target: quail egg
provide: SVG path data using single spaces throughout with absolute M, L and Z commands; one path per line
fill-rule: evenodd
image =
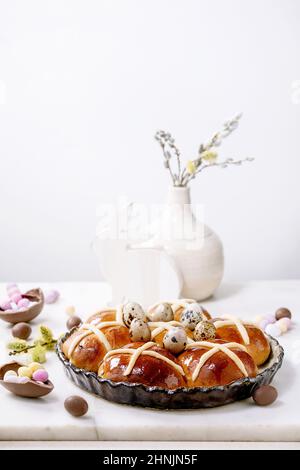
M 202 341 L 215 339 L 216 335 L 216 329 L 213 323 L 208 321 L 200 321 L 196 326 L 195 330 L 194 331 L 194 339 L 197 341 Z
M 170 304 L 166 303 L 160 303 L 151 310 L 148 315 L 151 321 L 156 322 L 168 322 L 174 320 L 174 316 L 173 311 Z
M 146 342 L 151 340 L 151 331 L 147 323 L 140 319 L 137 318 L 133 319 L 130 325 L 129 332 L 130 337 L 133 342 L 145 341 Z
M 129 302 L 124 305 L 123 310 L 123 318 L 125 325 L 129 328 L 132 321 L 135 319 L 145 320 L 145 314 L 143 309 L 140 304 L 139 304 L 135 302 Z
M 205 315 L 203 313 L 202 307 L 198 304 L 190 304 L 189 306 L 184 309 L 181 315 L 180 320 L 183 326 L 193 331 L 198 323 L 201 321 L 206 319 Z
M 186 333 L 183 328 L 177 327 L 173 327 L 168 330 L 163 339 L 163 344 L 165 348 L 169 351 L 174 354 L 178 354 L 184 350 L 187 343 L 187 337 Z

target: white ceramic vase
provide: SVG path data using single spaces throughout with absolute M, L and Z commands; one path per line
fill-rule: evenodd
M 192 208 L 190 197 L 190 189 L 187 187 L 170 187 L 168 192 L 167 201 L 162 217 L 162 242 L 167 254 L 174 260 L 176 266 L 182 277 L 181 298 L 191 298 L 201 301 L 211 296 L 219 285 L 222 279 L 224 270 L 224 265 L 223 246 L 218 236 L 206 225 L 195 217 Z
M 94 248 L 97 255 L 103 276 L 108 281 L 112 288 L 112 300 L 113 304 L 121 302 L 126 298 L 131 298 L 146 306 L 150 305 L 159 299 L 170 298 L 189 298 L 201 301 L 211 296 L 222 280 L 224 263 L 222 244 L 217 235 L 198 218 L 194 215 L 191 204 L 189 188 L 177 187 L 169 187 L 167 201 L 163 208 L 159 217 L 151 225 L 145 227 L 145 235 L 141 240 L 131 239 L 129 232 L 124 239 L 111 237 L 110 224 L 104 226 L 100 223 L 94 243 Z

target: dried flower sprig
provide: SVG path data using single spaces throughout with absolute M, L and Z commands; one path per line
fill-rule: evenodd
M 42 363 L 46 362 L 46 352 L 54 350 L 55 346 L 57 342 L 57 339 L 54 339 L 52 331 L 47 326 L 41 325 L 39 329 L 40 336 L 31 344 L 24 340 L 18 339 L 10 343 L 8 343 L 7 348 L 10 350 L 9 355 L 12 356 L 23 353 L 30 353 L 32 361 Z
M 208 167 L 217 166 L 222 168 L 226 168 L 230 165 L 240 165 L 244 162 L 249 162 L 253 160 L 253 158 L 248 158 L 237 160 L 230 158 L 220 162 L 218 162 L 218 154 L 216 150 L 216 147 L 220 146 L 223 140 L 227 137 L 238 127 L 242 114 L 239 114 L 230 120 L 225 122 L 221 130 L 213 135 L 211 139 L 205 144 L 200 144 L 197 157 L 193 160 L 189 160 L 183 170 L 181 168 L 181 155 L 173 137 L 168 133 L 161 130 L 155 134 L 155 138 L 159 143 L 163 151 L 164 159 L 164 166 L 169 170 L 174 186 L 180 186 L 185 187 L 199 173 Z M 177 163 L 177 171 L 175 172 L 171 167 L 171 159 L 175 156 Z

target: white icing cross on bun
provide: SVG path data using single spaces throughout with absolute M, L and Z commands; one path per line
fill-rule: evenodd
M 220 344 L 218 343 L 214 343 L 206 341 L 200 341 L 186 346 L 186 349 L 190 349 L 195 347 L 200 346 L 208 348 L 208 351 L 202 355 L 197 366 L 194 371 L 192 377 L 193 382 L 197 379 L 202 367 L 207 361 L 211 357 L 216 353 L 220 351 L 226 354 L 229 358 L 233 360 L 233 361 L 243 374 L 246 378 L 248 375 L 247 371 L 243 363 L 239 357 L 230 349 L 234 348 L 239 349 L 247 353 L 246 347 L 238 343 L 233 342 L 229 343 Z

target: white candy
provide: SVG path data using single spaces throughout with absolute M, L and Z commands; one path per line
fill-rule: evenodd
M 8 376 L 4 376 L 4 380 L 5 382 L 14 383 L 19 383 L 19 378 L 18 376 L 10 375 Z
M 18 376 L 16 372 L 12 370 L 8 370 L 4 375 L 3 380 L 6 381 L 8 381 L 6 380 L 10 377 L 16 377 Z
M 31 380 L 30 379 L 29 377 L 22 376 L 24 377 L 18 377 L 18 383 L 23 384 L 27 383 Z
M 286 333 L 288 329 L 286 322 L 282 322 L 281 320 L 283 319 L 281 319 L 276 322 L 276 323 L 279 327 L 281 331 L 281 333 Z
M 282 336 L 281 335 L 281 330 L 279 326 L 276 321 L 276 323 L 268 324 L 265 329 L 265 332 L 271 336 L 276 337 Z

